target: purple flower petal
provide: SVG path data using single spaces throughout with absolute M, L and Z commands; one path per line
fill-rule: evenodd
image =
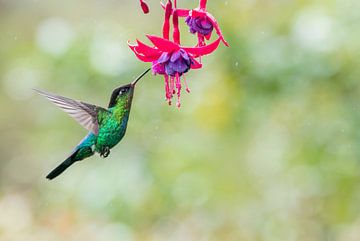
M 191 59 L 189 55 L 184 49 L 180 49 L 180 50 L 174 52 L 170 54 L 168 53 L 163 53 L 158 60 L 153 63 L 153 72 L 155 73 L 162 74 L 166 74 L 173 77 L 177 75 L 178 73 L 180 77 L 183 73 L 186 73 L 191 67 L 191 63 L 192 63 Z
M 189 27 L 190 28 L 190 32 L 194 34 L 195 33 L 199 33 L 203 35 L 207 35 L 211 33 L 213 29 L 213 25 L 211 21 L 205 16 L 203 17 L 199 17 L 193 18 L 189 16 L 188 16 L 185 21 Z
M 170 57 L 170 54 L 166 52 L 163 52 L 161 56 L 160 57 L 157 62 L 160 63 L 164 63 L 168 61 Z
M 177 60 L 177 61 L 173 63 L 174 62 L 170 62 L 169 65 L 169 67 L 173 69 L 176 72 L 180 74 L 182 74 L 188 71 L 189 67 L 186 63 L 180 60 Z
M 164 64 L 159 63 L 158 61 L 154 61 L 153 63 L 152 61 L 152 71 L 155 75 L 158 74 L 162 75 L 165 74 L 165 68 Z
M 174 62 L 178 60 L 181 56 L 180 50 L 177 51 L 173 53 L 172 54 L 170 60 L 172 62 Z
M 201 28 L 208 30 L 213 28 L 213 27 L 212 23 L 206 20 L 207 19 L 201 19 L 203 20 L 199 21 L 199 23 L 201 26 Z
M 189 60 L 190 59 L 186 51 L 182 49 L 180 49 L 181 56 L 186 60 Z
M 168 64 L 166 65 L 165 66 L 165 71 L 167 75 L 171 76 L 175 76 L 175 72 L 173 68 L 170 68 L 172 67 Z
M 185 21 L 188 25 L 191 21 L 193 19 L 189 16 L 187 16 L 185 20 Z

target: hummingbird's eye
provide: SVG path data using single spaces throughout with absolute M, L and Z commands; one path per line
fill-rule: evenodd
M 127 87 L 120 89 L 119 94 L 120 95 L 122 95 L 128 92 L 129 88 Z

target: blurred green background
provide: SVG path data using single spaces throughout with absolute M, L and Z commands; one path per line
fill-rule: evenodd
M 148 76 L 137 86 L 127 134 L 106 160 L 97 156 L 75 165 L 54 181 L 48 182 L 44 176 L 65 158 L 87 132 L 59 109 L 30 89 L 36 87 L 88 102 L 106 106 L 113 88 L 128 82 L 149 66 L 138 61 L 127 47 L 126 41 L 138 38 L 145 41 L 145 33 L 160 34 L 163 15 L 157 1 L 147 0 L 152 12 L 143 16 L 137 0 L 80 0 L 76 1 L 32 0 L 0 0 L 0 240 L 9 241 L 87 240 L 94 241 L 315 241 L 325 240 L 354 241 L 360 240 L 360 14 L 360 0 L 256 0 L 208 1 L 208 10 L 216 16 L 231 47 L 220 46 L 217 52 L 203 59 L 204 68 L 187 74 L 191 94 L 182 93 L 182 109 L 166 106 L 162 76 Z M 182 40 L 185 45 L 193 45 L 196 40 L 182 24 Z M 181 7 L 193 8 L 197 4 L 195 0 L 178 0 Z

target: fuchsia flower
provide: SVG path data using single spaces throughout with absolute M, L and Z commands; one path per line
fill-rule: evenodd
M 201 46 L 205 45 L 205 39 L 208 40 L 210 39 L 213 29 L 214 29 L 221 40 L 227 47 L 229 46 L 225 39 L 224 38 L 220 28 L 216 20 L 210 13 L 206 12 L 206 10 L 201 8 L 198 8 L 191 10 L 186 17 L 186 22 L 189 27 L 190 32 L 194 34 L 197 33 L 198 36 L 199 46 Z
M 185 17 L 185 22 L 189 27 L 189 31 L 193 34 L 197 33 L 198 37 L 198 46 L 205 46 L 205 39 L 209 40 L 211 37 L 213 29 L 215 29 L 216 33 L 221 39 L 225 46 L 230 47 L 226 41 L 223 36 L 222 32 L 217 21 L 210 13 L 206 11 L 207 0 L 200 0 L 199 5 L 197 8 L 191 10 L 187 9 L 173 9 L 173 12 L 176 12 L 179 17 Z M 163 3 L 162 6 L 165 10 L 166 7 Z
M 183 47 L 178 44 L 163 38 L 157 37 L 158 36 L 147 35 L 148 39 L 154 44 L 153 48 L 147 45 L 138 40 L 136 45 L 128 45 L 138 58 L 140 60 L 144 62 L 151 62 L 153 73 L 156 74 L 164 75 L 165 81 L 166 98 L 170 105 L 173 94 L 177 93 L 178 100 L 177 105 L 180 106 L 180 95 L 182 86 L 180 77 L 191 69 L 200 69 L 202 66 L 195 58 L 212 53 L 218 46 L 221 39 L 219 38 L 209 45 L 201 47 Z M 185 78 L 184 82 L 186 86 L 186 90 L 189 92 Z
M 196 18 L 189 16 L 187 16 L 185 21 L 189 27 L 192 34 L 198 33 L 205 36 L 209 36 L 212 33 L 213 29 L 213 24 L 206 16 L 200 17 L 196 17 Z
M 185 74 L 191 69 L 199 69 L 203 65 L 196 59 L 209 54 L 216 50 L 221 40 L 227 46 L 228 46 L 214 17 L 206 11 L 206 0 L 200 0 L 198 8 L 191 10 L 177 8 L 177 1 L 174 0 L 174 5 L 171 0 L 168 0 L 166 5 L 161 4 L 165 11 L 163 27 L 163 38 L 151 35 L 147 35 L 148 39 L 152 42 L 153 46 L 149 46 L 138 40 L 135 45 L 127 43 L 139 60 L 152 63 L 152 69 L 153 73 L 163 75 L 165 80 L 165 89 L 166 99 L 170 105 L 174 94 L 177 94 L 177 106 L 180 107 L 180 96 L 182 87 L 181 77 L 186 87 L 186 91 L 190 92 L 185 79 Z M 191 33 L 198 35 L 198 45 L 195 47 L 185 47 L 180 44 L 179 17 L 186 17 L 185 21 L 189 27 Z M 210 39 L 213 29 L 215 29 L 219 37 L 211 43 L 206 45 L 205 41 Z M 141 6 L 144 12 L 146 13 L 150 10 L 144 1 L 140 0 Z M 173 41 L 170 41 L 170 20 L 172 16 L 173 34 Z

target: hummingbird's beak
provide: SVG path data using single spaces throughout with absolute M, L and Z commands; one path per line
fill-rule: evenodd
M 132 82 L 131 85 L 133 87 L 135 87 L 136 83 L 145 75 L 152 69 L 150 68 L 145 71 Z

